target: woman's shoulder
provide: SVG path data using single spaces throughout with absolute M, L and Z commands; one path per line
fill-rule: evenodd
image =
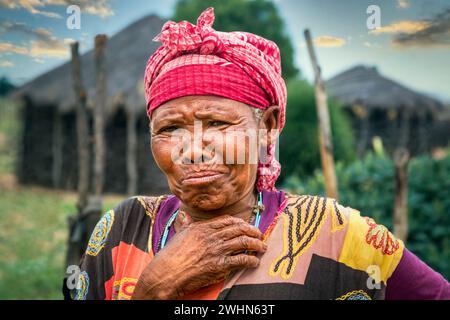
M 285 212 L 288 212 L 292 214 L 304 215 L 311 218 L 323 215 L 331 215 L 335 217 L 339 220 L 339 223 L 343 225 L 345 220 L 347 220 L 351 215 L 360 216 L 360 211 L 352 207 L 343 205 L 333 198 L 319 195 L 297 194 L 286 192 L 285 195 Z
M 128 198 L 120 202 L 113 210 L 116 216 L 120 217 L 123 220 L 128 218 L 132 213 L 134 217 L 135 216 L 141 214 L 148 216 L 153 219 L 160 206 L 162 202 L 170 197 L 170 195 L 149 196 L 145 195 L 137 195 Z

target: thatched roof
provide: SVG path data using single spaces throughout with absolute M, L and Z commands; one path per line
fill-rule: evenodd
M 109 112 L 119 105 L 123 105 L 128 108 L 135 108 L 140 111 L 145 111 L 145 103 L 143 81 L 145 67 L 147 60 L 160 44 L 152 41 L 155 35 L 160 32 L 164 21 L 156 15 L 149 15 L 135 22 L 113 36 L 107 41 L 105 58 L 107 77 L 107 93 L 108 99 L 107 104 Z M 34 105 L 54 104 L 63 112 L 73 109 L 75 105 L 75 96 L 73 86 L 70 60 L 62 65 L 38 77 L 19 88 L 12 96 L 16 98 L 28 96 Z M 87 91 L 88 99 L 88 106 L 92 107 L 95 100 L 95 76 L 94 53 L 92 49 L 81 56 L 81 60 L 83 84 Z
M 437 100 L 423 94 L 414 91 L 398 83 L 379 74 L 376 68 L 366 66 L 358 65 L 335 76 L 326 82 L 327 93 L 330 97 L 334 98 L 344 106 L 360 105 L 369 108 L 379 108 L 383 109 L 392 108 L 410 108 L 414 110 L 425 108 L 432 111 L 441 111 L 445 106 Z

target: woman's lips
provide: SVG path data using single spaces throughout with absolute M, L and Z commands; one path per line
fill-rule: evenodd
M 213 171 L 199 171 L 201 172 L 197 172 L 190 174 L 189 173 L 186 177 L 182 182 L 185 185 L 195 185 L 208 184 L 214 182 L 219 179 L 226 175 L 225 174 L 221 172 Z

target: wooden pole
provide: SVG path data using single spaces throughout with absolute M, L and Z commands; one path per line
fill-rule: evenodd
M 137 140 L 136 123 L 137 117 L 134 108 L 130 108 L 127 112 L 127 167 L 127 174 L 128 178 L 127 189 L 127 193 L 131 196 L 136 195 L 137 189 Z
M 360 120 L 360 124 L 359 137 L 357 144 L 357 156 L 362 157 L 370 144 L 370 110 L 368 110 L 361 116 L 363 117 L 358 120 Z
M 419 142 L 418 151 L 419 154 L 425 153 L 427 150 L 427 138 L 426 133 L 427 135 L 426 128 L 426 124 L 427 126 L 426 120 L 427 116 L 426 111 L 422 110 L 419 110 L 418 115 L 418 125 L 417 123 L 419 137 L 418 138 Z
M 104 126 L 105 127 L 104 121 L 106 102 L 106 74 L 105 51 L 105 47 L 107 40 L 107 35 L 97 35 L 95 38 L 95 61 L 96 83 L 96 95 L 94 113 L 94 144 L 95 148 L 94 171 L 94 191 L 96 196 L 101 196 L 103 190 L 104 178 L 105 148 Z
M 397 131 L 398 133 L 397 126 L 398 118 L 397 110 L 393 109 L 392 109 L 388 111 L 388 120 L 389 118 L 388 127 L 388 137 L 397 137 Z M 391 156 L 394 153 L 397 143 L 388 138 L 387 140 L 386 138 L 385 145 L 386 149 Z
M 74 89 L 76 100 L 76 118 L 77 138 L 78 160 L 78 203 L 77 205 L 79 213 L 82 213 L 86 207 L 89 189 L 90 154 L 89 149 L 89 128 L 86 102 L 87 98 L 86 92 L 83 86 L 79 53 L 78 51 L 79 45 L 77 41 L 76 43 L 71 44 L 72 64 L 73 87 Z
M 325 182 L 325 187 L 326 195 L 337 200 L 338 198 L 338 189 L 333 156 L 333 146 L 331 136 L 331 132 L 329 115 L 327 101 L 327 97 L 324 84 L 321 75 L 321 70 L 316 57 L 310 33 L 307 28 L 304 32 L 305 39 L 307 44 L 308 50 L 315 75 L 315 96 L 319 127 L 319 140 L 321 159 Z
M 87 105 L 87 95 L 82 82 L 82 76 L 78 42 L 74 42 L 71 46 L 72 61 L 71 62 L 72 70 L 73 86 L 76 99 L 76 124 L 78 163 L 78 201 L 77 206 L 78 212 L 76 217 L 69 217 L 69 236 L 66 257 L 66 265 L 74 265 L 78 264 L 82 255 L 86 248 L 88 238 L 93 227 L 86 224 L 86 214 L 89 204 L 90 165 L 90 156 L 89 127 Z
M 61 115 L 58 110 L 56 110 L 54 118 L 53 136 L 52 143 L 53 162 L 52 165 L 52 182 L 54 188 L 59 188 L 61 183 L 62 163 L 62 157 L 63 153 L 62 148 L 63 147 L 62 122 Z
M 393 218 L 393 230 L 396 237 L 406 242 L 408 231 L 408 211 L 407 207 L 408 189 L 408 180 L 407 171 L 409 160 L 409 153 L 406 148 L 399 148 L 394 152 L 395 172 L 395 198 Z
M 405 148 L 409 150 L 410 126 L 410 113 L 409 108 L 405 107 L 401 109 L 401 113 L 400 118 L 401 116 L 400 131 L 400 146 L 401 148 Z

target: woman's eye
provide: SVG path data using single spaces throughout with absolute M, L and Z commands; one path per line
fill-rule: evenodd
M 166 126 L 168 127 L 164 127 L 159 130 L 158 133 L 167 133 L 172 132 L 178 129 L 178 127 L 176 126 Z
M 228 123 L 221 121 L 213 121 L 208 124 L 211 126 L 220 126 L 227 125 Z

